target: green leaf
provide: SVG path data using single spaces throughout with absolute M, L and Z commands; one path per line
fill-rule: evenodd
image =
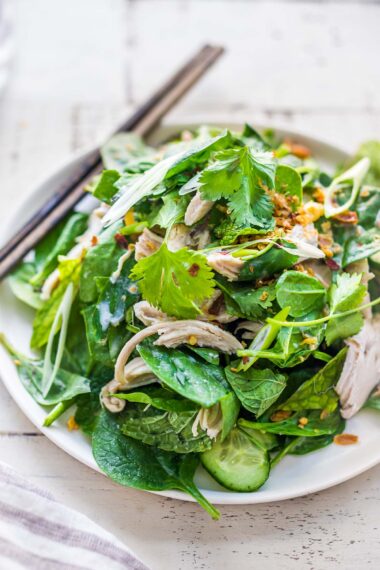
M 78 286 L 80 273 L 81 261 L 78 259 L 67 259 L 60 262 L 58 268 L 60 275 L 60 280 L 59 284 L 53 292 L 49 299 L 47 299 L 37 311 L 35 317 L 33 324 L 33 332 L 31 340 L 31 347 L 35 349 L 43 347 L 47 343 L 52 325 L 57 311 L 60 305 L 68 285 L 72 283 L 75 289 Z
M 178 413 L 185 412 L 193 412 L 199 409 L 197 405 L 190 401 L 182 398 L 176 393 L 161 387 L 151 387 L 147 386 L 144 392 L 137 391 L 123 392 L 114 395 L 114 397 L 130 402 L 138 404 L 144 404 L 147 406 L 151 406 L 159 410 Z
M 310 379 L 303 383 L 296 391 L 286 402 L 281 404 L 281 409 L 284 410 L 298 411 L 308 409 L 312 409 L 325 410 L 329 412 L 334 411 L 338 404 L 339 397 L 334 388 L 340 377 L 346 357 L 347 352 L 347 348 L 343 348 L 338 354 Z
M 260 370 L 251 368 L 245 372 L 235 372 L 231 371 L 231 366 L 225 367 L 225 374 L 235 393 L 241 402 L 244 408 L 253 413 L 258 417 L 264 413 L 277 399 L 285 388 L 286 382 L 286 376 L 269 369 Z
M 282 164 L 277 166 L 275 181 L 275 188 L 277 192 L 294 198 L 294 202 L 292 202 L 293 210 L 302 205 L 303 195 L 302 180 L 300 175 L 295 169 L 288 165 Z
M 369 408 L 377 410 L 380 410 L 380 391 L 377 387 L 372 394 L 370 396 L 364 406 L 364 408 Z
M 380 141 L 372 140 L 363 143 L 359 148 L 355 156 L 354 162 L 363 158 L 369 158 L 371 164 L 369 171 L 366 176 L 365 181 L 368 184 L 372 184 L 380 186 Z
M 241 236 L 246 236 L 249 241 L 249 236 L 253 237 L 259 234 L 264 234 L 268 232 L 273 230 L 275 226 L 275 222 L 274 218 L 271 226 L 267 226 L 265 229 L 261 229 L 241 226 L 231 221 L 231 219 L 227 218 L 217 225 L 214 230 L 215 235 L 219 238 L 221 245 L 228 245 L 232 244 Z
M 298 259 L 297 254 L 293 255 L 279 247 L 274 246 L 264 253 L 246 262 L 241 271 L 239 276 L 239 280 L 244 281 L 250 281 L 260 279 L 266 279 L 294 265 Z M 287 247 L 292 247 L 292 245 L 286 242 L 282 243 Z
M 229 434 L 235 425 L 240 411 L 240 401 L 233 392 L 229 392 L 218 401 L 220 405 L 222 414 L 222 430 L 220 436 L 222 442 Z
M 293 414 L 290 418 L 276 422 L 253 422 L 243 419 L 238 420 L 238 425 L 243 429 L 247 428 L 259 430 L 265 432 L 283 435 L 310 437 L 314 437 L 329 434 L 335 434 L 340 423 L 340 413 L 329 414 L 325 419 L 320 418 L 321 410 L 316 410 L 310 411 L 304 410 Z M 305 417 L 308 419 L 308 424 L 301 426 L 299 420 Z
M 53 270 L 57 267 L 59 256 L 67 254 L 76 243 L 76 238 L 84 232 L 87 226 L 88 215 L 77 212 L 70 215 L 65 224 L 62 228 L 56 240 L 46 253 L 46 257 L 42 258 L 42 252 L 40 248 L 39 257 L 38 272 L 31 280 L 31 284 L 35 287 L 40 287 Z
M 346 422 L 340 415 L 339 409 L 337 409 L 331 414 L 336 420 L 336 429 L 334 433 L 311 438 L 312 437 L 297 437 L 298 440 L 289 452 L 292 455 L 303 455 L 317 450 L 325 447 L 329 445 L 333 442 L 335 435 L 342 433 L 345 427 Z
M 30 279 L 35 275 L 35 264 L 28 262 L 22 262 L 16 270 L 12 272 L 8 279 L 8 282 L 13 294 L 21 301 L 27 305 L 35 309 L 39 309 L 43 303 L 39 292 L 36 291 L 30 283 Z
M 183 219 L 189 200 L 187 196 L 179 196 L 177 190 L 162 197 L 163 203 L 156 216 L 151 221 L 150 225 L 152 226 L 157 225 L 163 228 L 167 228 Z
M 115 184 L 120 178 L 120 173 L 116 170 L 103 170 L 99 177 L 96 181 L 96 183 L 92 190 L 94 197 L 99 199 L 99 200 L 108 204 L 112 204 L 114 196 L 117 194 L 118 190 Z
M 218 277 L 217 280 L 218 285 L 224 293 L 226 306 L 228 313 L 237 316 L 254 320 L 264 320 L 268 315 L 273 313 L 273 307 L 276 296 L 274 283 L 256 289 L 251 286 L 243 286 Z
M 131 278 L 137 280 L 141 292 L 144 299 L 154 306 L 158 307 L 166 313 L 181 318 L 194 318 L 200 313 L 199 305 L 206 299 L 212 296 L 214 289 L 213 273 L 207 262 L 206 258 L 202 254 L 183 248 L 174 252 L 170 251 L 164 242 L 159 250 L 152 255 L 141 259 L 134 267 L 131 274 Z
M 223 198 L 227 198 L 232 219 L 235 223 L 245 226 L 256 225 L 260 227 L 267 227 L 272 221 L 273 205 L 266 190 L 274 188 L 275 183 L 274 179 L 276 166 L 272 153 L 254 152 L 247 146 L 238 149 L 231 149 L 219 152 L 215 157 L 215 161 L 203 170 L 199 179 L 202 198 L 215 201 Z
M 362 304 L 366 293 L 366 287 L 361 284 L 361 274 L 353 274 L 343 273 L 338 275 L 336 284 L 332 284 L 329 291 L 330 314 L 334 314 L 357 308 Z M 360 312 L 356 313 L 329 321 L 326 328 L 326 340 L 328 345 L 339 339 L 344 339 L 359 332 L 363 324 L 363 318 Z
M 186 398 L 206 408 L 210 407 L 217 402 L 230 391 L 226 382 L 223 370 L 219 367 L 208 363 L 178 349 L 168 349 L 164 347 L 156 346 L 150 341 L 146 340 L 137 347 L 138 352 L 153 372 L 160 380 L 164 385 Z
M 194 473 L 199 461 L 196 455 L 186 454 L 181 455 L 163 451 L 123 435 L 116 418 L 103 410 L 100 417 L 93 435 L 92 445 L 95 459 L 101 470 L 112 479 L 120 484 L 140 489 L 155 491 L 171 489 L 177 489 L 188 493 L 199 502 L 213 518 L 218 518 L 219 513 L 201 494 L 193 482 Z
M 219 365 L 220 360 L 220 356 L 219 352 L 215 349 L 207 347 L 203 347 L 191 346 L 189 345 L 189 349 L 210 364 Z
M 47 395 L 43 396 L 42 382 L 43 374 L 43 361 L 32 359 L 16 351 L 7 341 L 3 335 L 0 335 L 0 342 L 14 360 L 17 370 L 18 375 L 23 386 L 38 404 L 46 406 L 54 405 L 60 402 L 70 400 L 78 395 L 90 392 L 89 380 L 82 376 L 59 369 L 51 386 Z
M 200 429 L 195 437 L 192 432 L 192 428 L 197 412 L 191 411 L 176 412 L 159 410 L 152 407 L 145 409 L 145 406 L 139 405 L 132 407 L 128 407 L 123 414 L 122 432 L 128 436 L 139 440 L 148 445 L 152 445 L 164 450 L 179 453 L 201 452 L 211 448 L 211 439 Z
M 287 271 L 281 275 L 276 284 L 276 293 L 277 301 L 281 308 L 290 307 L 289 314 L 294 317 L 300 317 L 312 311 L 317 311 L 323 308 L 326 300 L 326 289 L 319 280 L 304 273 L 296 271 Z
M 82 264 L 80 279 L 80 299 L 87 303 L 92 303 L 96 301 L 98 296 L 98 291 L 96 283 L 96 278 L 103 277 L 109 277 L 117 266 L 117 261 L 120 256 L 121 251 L 115 240 L 115 235 L 122 225 L 121 223 L 117 222 L 100 233 L 98 244 L 88 250 Z

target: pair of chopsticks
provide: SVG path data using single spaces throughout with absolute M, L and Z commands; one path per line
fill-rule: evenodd
M 21 261 L 28 252 L 32 250 L 45 235 L 62 220 L 84 195 L 83 189 L 93 176 L 99 173 L 102 167 L 100 151 L 98 148 L 79 164 L 69 177 L 57 186 L 56 190 L 48 200 L 5 245 L 0 251 L 0 281 Z M 156 127 L 162 118 L 190 89 L 222 54 L 224 49 L 219 46 L 205 45 L 130 117 L 122 123 L 115 133 L 130 131 L 135 132 L 141 136 L 146 136 Z

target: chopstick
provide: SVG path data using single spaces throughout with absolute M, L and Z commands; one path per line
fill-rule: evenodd
M 70 175 L 61 183 L 57 187 L 54 193 L 47 201 L 0 250 L 0 281 L 34 248 L 44 236 L 62 220 L 85 195 L 83 189 L 93 176 L 99 173 L 102 167 L 100 149 L 98 148 L 82 161 Z M 144 137 L 155 128 L 163 117 L 175 104 L 180 98 L 184 96 L 209 68 L 225 52 L 222 46 L 205 45 L 138 109 L 126 120 L 119 127 L 115 132 L 132 131 Z

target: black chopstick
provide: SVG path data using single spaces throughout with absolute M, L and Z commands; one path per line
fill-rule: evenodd
M 83 188 L 90 179 L 101 170 L 101 161 L 100 150 L 96 149 L 80 163 L 67 179 L 58 185 L 55 191 L 47 201 L 0 250 L 0 281 L 24 258 L 27 253 L 35 247 L 38 243 L 78 202 L 84 196 Z M 138 109 L 127 120 L 123 122 L 115 132 L 136 131 L 142 136 L 146 136 L 159 122 L 162 118 L 223 53 L 224 49 L 219 46 L 205 45 Z

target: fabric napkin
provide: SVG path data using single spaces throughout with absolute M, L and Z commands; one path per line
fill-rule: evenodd
M 0 463 L 0 570 L 103 570 L 149 570 L 130 550 L 111 534 L 77 511 L 67 508 L 55 500 L 50 494 L 26 480 L 7 465 Z

